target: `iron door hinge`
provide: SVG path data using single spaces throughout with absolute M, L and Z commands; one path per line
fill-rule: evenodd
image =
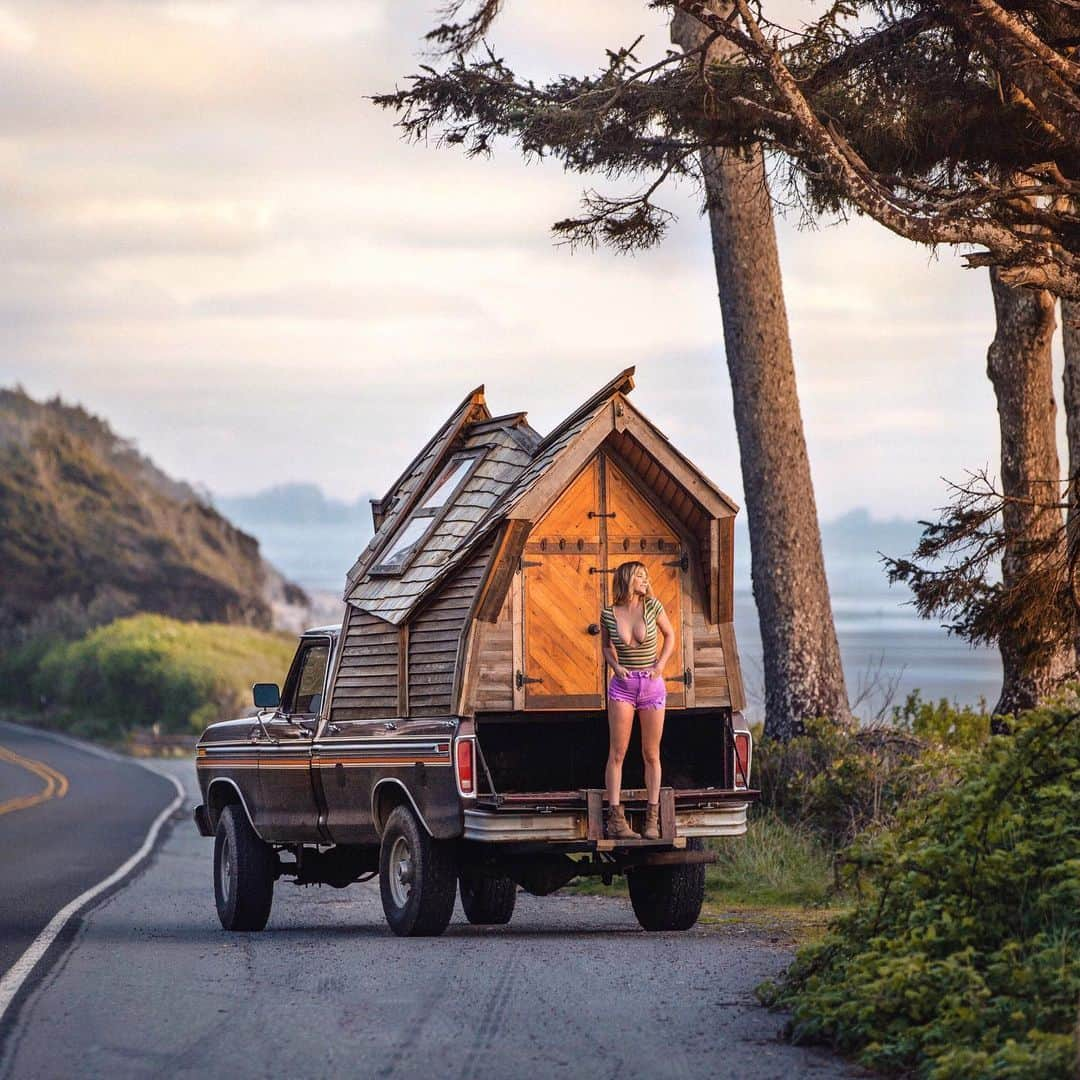
M 523 558 L 519 558 L 519 571 L 529 567 L 536 567 L 542 565 L 542 561 L 530 561 Z
M 522 670 L 516 671 L 515 680 L 517 688 L 521 688 L 527 684 L 541 683 L 543 680 L 540 678 L 527 677 Z
M 689 560 L 688 555 L 684 553 L 680 559 L 666 562 L 664 564 L 665 566 L 678 567 L 685 573 L 689 570 Z
M 693 671 L 688 667 L 684 670 L 683 681 L 686 687 L 693 687 Z

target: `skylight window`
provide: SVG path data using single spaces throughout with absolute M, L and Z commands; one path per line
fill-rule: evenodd
M 431 531 L 470 473 L 477 460 L 477 455 L 452 458 L 422 501 L 415 509 L 398 532 L 373 570 L 374 573 L 401 574 L 418 552 L 424 540 Z

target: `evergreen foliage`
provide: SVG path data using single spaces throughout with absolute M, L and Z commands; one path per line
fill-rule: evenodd
M 502 4 L 500 0 L 452 0 L 450 19 L 428 36 L 451 61 L 442 71 L 426 66 L 405 89 L 375 99 L 400 113 L 405 133 L 463 147 L 468 154 L 487 154 L 500 137 L 512 138 L 527 157 L 555 157 L 569 170 L 644 183 L 625 195 L 586 191 L 581 214 L 554 224 L 556 234 L 572 242 L 605 242 L 622 251 L 658 241 L 672 216 L 656 202 L 657 191 L 672 177 L 700 177 L 700 151 L 721 146 L 739 152 L 758 144 L 783 154 L 785 194 L 812 214 L 853 208 L 917 243 L 976 244 L 986 249 L 965 256 L 969 265 L 996 265 L 1010 284 L 1040 285 L 1063 295 L 1080 295 L 1080 221 L 1068 202 L 1080 194 L 1080 95 L 1076 90 L 1080 69 L 1074 58 L 1080 24 L 1075 5 L 1046 0 L 1022 0 L 1005 8 L 993 0 L 908 0 L 889 4 L 835 0 L 798 31 L 783 27 L 769 5 L 741 0 L 652 0 L 651 6 L 701 22 L 706 32 L 702 48 L 642 64 L 634 53 L 640 41 L 609 49 L 606 60 L 593 74 L 560 76 L 542 84 L 521 77 L 490 48 L 480 48 Z
M 860 893 L 855 911 L 839 920 L 824 940 L 801 951 L 781 985 L 761 988 L 765 1001 L 792 1009 L 791 1034 L 798 1041 L 826 1041 L 873 1067 L 945 1080 L 979 1076 L 1039 1080 L 1072 1077 L 1076 1058 L 1074 1031 L 1080 987 L 1080 701 L 1074 697 L 1019 717 L 1010 736 L 995 736 L 977 749 L 959 753 L 958 782 L 939 788 L 902 811 L 896 828 L 860 839 L 846 854 L 844 875 Z

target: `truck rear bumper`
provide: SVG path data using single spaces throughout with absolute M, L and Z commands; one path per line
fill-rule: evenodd
M 573 842 L 588 840 L 587 812 L 583 810 L 555 810 L 541 813 L 526 810 L 469 808 L 464 811 L 464 839 L 485 842 L 555 841 Z M 697 809 L 679 809 L 676 813 L 676 833 L 679 838 L 737 836 L 745 834 L 749 801 L 744 801 Z

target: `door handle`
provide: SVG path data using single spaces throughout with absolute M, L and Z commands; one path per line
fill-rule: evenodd
M 587 629 L 587 633 L 591 635 L 596 636 L 600 634 L 600 626 L 595 623 L 591 623 Z
M 388 731 L 392 731 L 397 729 L 397 724 L 393 721 L 387 721 L 384 725 L 384 729 Z

